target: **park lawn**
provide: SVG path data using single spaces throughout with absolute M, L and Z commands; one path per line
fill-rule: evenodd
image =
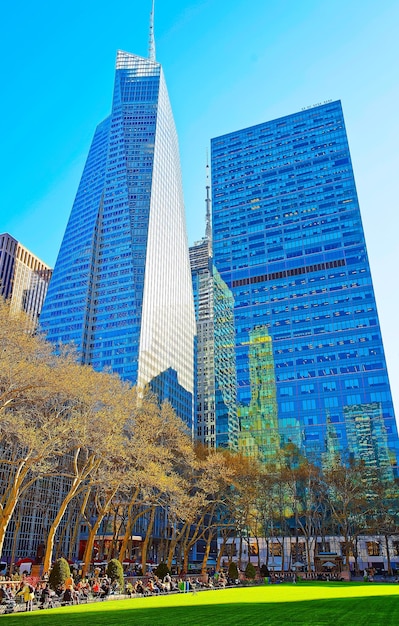
M 50 626 L 59 624 L 63 626 L 88 625 L 120 625 L 195 626 L 242 626 L 292 625 L 330 626 L 395 625 L 399 624 L 399 585 L 352 583 L 304 583 L 298 584 L 281 584 L 201 592 L 167 596 L 98 602 L 91 604 L 3 616 L 5 626 L 29 624 L 33 626 Z

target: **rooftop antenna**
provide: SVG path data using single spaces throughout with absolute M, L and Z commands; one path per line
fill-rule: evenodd
M 151 61 L 155 61 L 156 59 L 155 49 L 154 28 L 154 8 L 155 0 L 152 0 L 152 7 L 150 15 L 149 39 L 149 52 L 148 56 Z
M 206 239 L 208 244 L 209 256 L 212 257 L 212 232 L 211 209 L 210 187 L 209 170 L 209 164 L 208 149 L 206 152 L 206 200 L 205 198 L 206 206 Z

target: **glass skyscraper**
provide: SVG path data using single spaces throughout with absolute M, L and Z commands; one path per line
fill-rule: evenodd
M 152 56 L 149 60 L 120 50 L 117 54 L 112 113 L 96 129 L 56 264 L 41 318 L 41 326 L 50 341 L 75 344 L 82 363 L 88 363 L 98 370 L 109 369 L 140 387 L 149 385 L 161 400 L 168 398 L 181 418 L 192 428 L 193 384 L 193 359 L 195 320 L 177 137 L 162 67 Z
M 319 462 L 338 452 L 362 459 L 371 467 L 385 467 L 384 474 L 389 475 L 388 465 L 397 472 L 398 437 L 381 335 L 341 103 L 336 101 L 304 110 L 298 113 L 212 139 L 213 260 L 222 278 L 233 293 L 236 343 L 237 388 L 242 439 L 247 431 L 251 436 L 250 446 L 258 444 L 260 455 L 269 460 L 277 446 L 293 441 L 311 459 Z M 261 432 L 268 422 L 271 435 L 269 445 Z M 265 346 L 273 351 L 266 355 Z M 279 435 L 274 432 L 278 422 Z
M 221 447 L 238 449 L 238 423 L 236 399 L 236 381 L 234 331 L 234 302 L 231 292 L 220 276 L 213 264 L 212 254 L 211 207 L 209 180 L 207 180 L 207 194 L 206 201 L 207 219 L 206 236 L 189 248 L 197 329 L 195 360 L 195 418 L 194 433 L 197 440 L 209 447 Z

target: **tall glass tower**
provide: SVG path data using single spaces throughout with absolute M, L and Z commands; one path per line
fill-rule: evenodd
M 196 366 L 195 385 L 195 422 L 194 431 L 196 439 L 209 447 L 221 447 L 238 449 L 238 423 L 236 397 L 236 380 L 234 334 L 234 303 L 231 292 L 220 276 L 213 264 L 212 257 L 212 240 L 210 187 L 207 173 L 206 220 L 206 237 L 189 248 L 197 329 L 195 362 Z
M 380 329 L 341 103 L 336 101 L 213 139 L 212 145 L 213 250 L 215 264 L 222 278 L 233 293 L 236 343 L 237 388 L 242 437 L 247 436 L 247 446 L 257 444 L 264 458 L 272 458 L 278 444 L 295 443 L 313 460 L 320 462 L 340 452 L 362 459 L 369 467 L 384 467 L 384 476 L 397 471 L 398 437 Z M 273 351 L 266 355 L 264 346 Z
M 181 418 L 192 428 L 193 382 L 193 360 L 195 320 L 177 137 L 163 72 L 151 47 L 149 60 L 120 50 L 117 54 L 112 113 L 96 129 L 56 264 L 41 318 L 41 326 L 50 341 L 75 344 L 82 363 L 91 363 L 96 370 L 109 369 L 135 384 L 152 387 L 160 399 L 169 399 Z

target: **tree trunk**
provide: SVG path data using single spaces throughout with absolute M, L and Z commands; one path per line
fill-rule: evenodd
M 213 533 L 209 528 L 205 549 L 204 557 L 202 562 L 201 571 L 201 575 L 205 575 L 207 571 L 207 562 L 209 557 L 212 539 L 214 534 Z
M 227 535 L 223 536 L 223 541 L 218 552 L 216 564 L 216 571 L 220 571 L 222 557 L 223 557 L 225 552 L 225 548 L 227 544 L 228 539 L 228 535 L 226 534 Z
M 139 518 L 143 516 L 147 512 L 144 510 L 137 513 L 132 519 L 127 521 L 127 525 L 125 533 L 119 552 L 119 556 L 118 558 L 121 563 L 126 556 L 126 552 L 128 549 L 130 540 L 133 528 Z M 130 559 L 131 555 L 129 552 L 128 556 Z
M 344 538 L 345 540 L 345 562 L 346 560 L 345 566 L 345 570 L 349 571 L 349 557 L 350 553 L 349 538 L 347 533 L 345 532 Z
M 130 502 L 128 509 L 128 516 L 127 516 L 125 532 L 119 552 L 119 561 L 122 562 L 125 557 L 129 542 L 132 532 L 134 525 L 139 517 L 144 514 L 144 511 L 138 513 L 132 518 L 132 511 L 136 503 L 139 492 L 138 488 L 135 489 L 134 495 Z
M 178 533 L 177 533 L 175 529 L 174 530 L 174 536 L 170 541 L 169 549 L 168 558 L 167 564 L 169 569 L 171 569 L 173 559 L 175 552 L 176 546 L 179 540 L 183 537 L 185 532 L 186 532 L 187 526 L 187 522 L 186 521 Z
M 167 565 L 170 571 L 170 568 L 171 570 L 174 555 L 176 546 L 177 545 L 178 537 L 176 534 L 175 537 L 170 540 L 169 549 L 167 560 Z
M 386 534 L 384 535 L 385 539 L 386 546 L 387 560 L 387 567 L 388 575 L 391 576 L 392 574 L 392 570 L 390 554 L 389 546 L 388 535 Z
M 44 560 L 43 565 L 43 572 L 48 573 L 50 568 L 56 532 L 69 504 L 77 493 L 79 488 L 95 467 L 100 463 L 100 459 L 96 459 L 95 454 L 86 459 L 82 469 L 78 471 L 78 460 L 81 449 L 77 449 L 74 454 L 73 463 L 75 473 L 69 491 L 65 497 L 50 528 L 48 535 Z
M 70 529 L 72 516 L 73 516 L 73 511 L 70 507 L 68 514 L 67 519 L 59 535 L 56 548 L 55 555 L 55 560 L 59 559 L 60 557 L 65 556 L 62 550 L 65 539 L 67 533 Z
M 95 541 L 95 538 L 97 534 L 98 529 L 104 516 L 100 517 L 102 519 L 98 518 L 90 530 L 89 533 L 84 553 L 83 557 L 82 578 L 86 576 L 89 570 Z
M 203 532 L 201 533 L 199 532 L 200 528 L 200 524 L 202 523 L 203 519 L 200 520 L 202 521 L 198 523 L 194 532 L 190 539 L 190 525 L 188 528 L 186 539 L 183 545 L 183 564 L 182 568 L 184 573 L 187 574 L 188 570 L 189 562 L 189 555 L 191 549 L 199 539 L 203 537 Z
M 112 499 L 115 495 L 117 490 L 116 488 L 111 492 L 109 493 L 103 505 L 98 513 L 97 519 L 90 530 L 86 545 L 84 554 L 83 558 L 82 577 L 86 576 L 89 569 L 94 546 L 95 538 L 97 534 L 99 528 L 107 512 Z
M 191 544 L 187 539 L 181 545 L 181 549 L 180 553 L 181 557 L 183 557 L 181 560 L 181 565 L 180 572 L 183 574 L 187 574 L 188 572 L 189 552 Z
M 78 553 L 77 546 L 77 540 L 79 535 L 79 531 L 84 511 L 86 507 L 91 491 L 90 489 L 89 489 L 83 499 L 83 501 L 80 507 L 79 513 L 76 517 L 74 527 L 72 533 L 69 552 L 69 560 L 75 559 Z
M 13 478 L 13 482 L 7 490 L 7 495 L 3 494 L 3 500 L 4 504 L 0 510 L 0 556 L 1 558 L 4 543 L 5 535 L 10 521 L 13 515 L 16 506 L 22 493 L 27 490 L 27 488 L 33 484 L 34 480 L 31 481 L 21 489 L 24 480 L 29 470 L 29 468 L 22 464 L 18 469 Z
M 187 573 L 187 562 L 185 565 L 186 559 L 186 552 L 188 555 L 188 547 L 190 544 L 189 537 L 191 528 L 191 524 L 187 524 L 184 528 L 184 532 L 180 533 L 179 550 L 179 573 Z
M 15 526 L 13 536 L 11 555 L 10 562 L 10 577 L 13 573 L 13 569 L 15 561 L 17 541 L 21 524 L 21 511 L 19 507 L 17 518 L 15 522 Z
M 110 521 L 110 516 L 109 512 L 107 512 L 105 525 L 104 523 L 103 527 L 103 531 L 99 544 L 99 548 L 97 556 L 98 559 L 104 560 L 105 544 L 106 537 L 105 536 L 105 532 L 109 525 Z
M 257 554 L 258 568 L 260 570 L 261 565 L 260 554 L 260 550 L 259 539 L 256 535 Z
M 354 543 L 354 571 L 357 572 L 358 570 L 358 536 L 356 535 Z
M 242 567 L 242 559 L 243 541 L 242 536 L 240 533 L 239 543 L 239 547 L 238 562 L 238 567 L 240 571 Z
M 2 551 L 6 532 L 14 510 L 16 505 L 16 500 L 13 506 L 7 506 L 2 512 L 0 520 L 0 556 L 2 555 Z
M 142 545 L 142 572 L 144 576 L 146 574 L 146 570 L 147 554 L 151 536 L 154 524 L 155 517 L 156 507 L 152 507 L 151 511 L 145 539 Z
M 165 562 L 165 556 L 166 552 L 165 547 L 165 539 L 163 536 L 160 540 L 159 545 L 159 562 Z
M 54 545 L 55 537 L 56 533 L 66 511 L 68 505 L 75 495 L 78 488 L 80 484 L 80 481 L 74 481 L 70 490 L 67 495 L 64 499 L 50 528 L 48 534 L 45 554 L 43 564 L 43 572 L 48 573 L 51 566 L 51 562 Z
M 307 532 L 304 532 L 304 538 L 305 542 L 306 554 L 307 568 L 308 572 L 311 572 L 311 551 L 310 540 L 309 536 Z M 298 553 L 297 556 L 297 561 L 298 559 Z

